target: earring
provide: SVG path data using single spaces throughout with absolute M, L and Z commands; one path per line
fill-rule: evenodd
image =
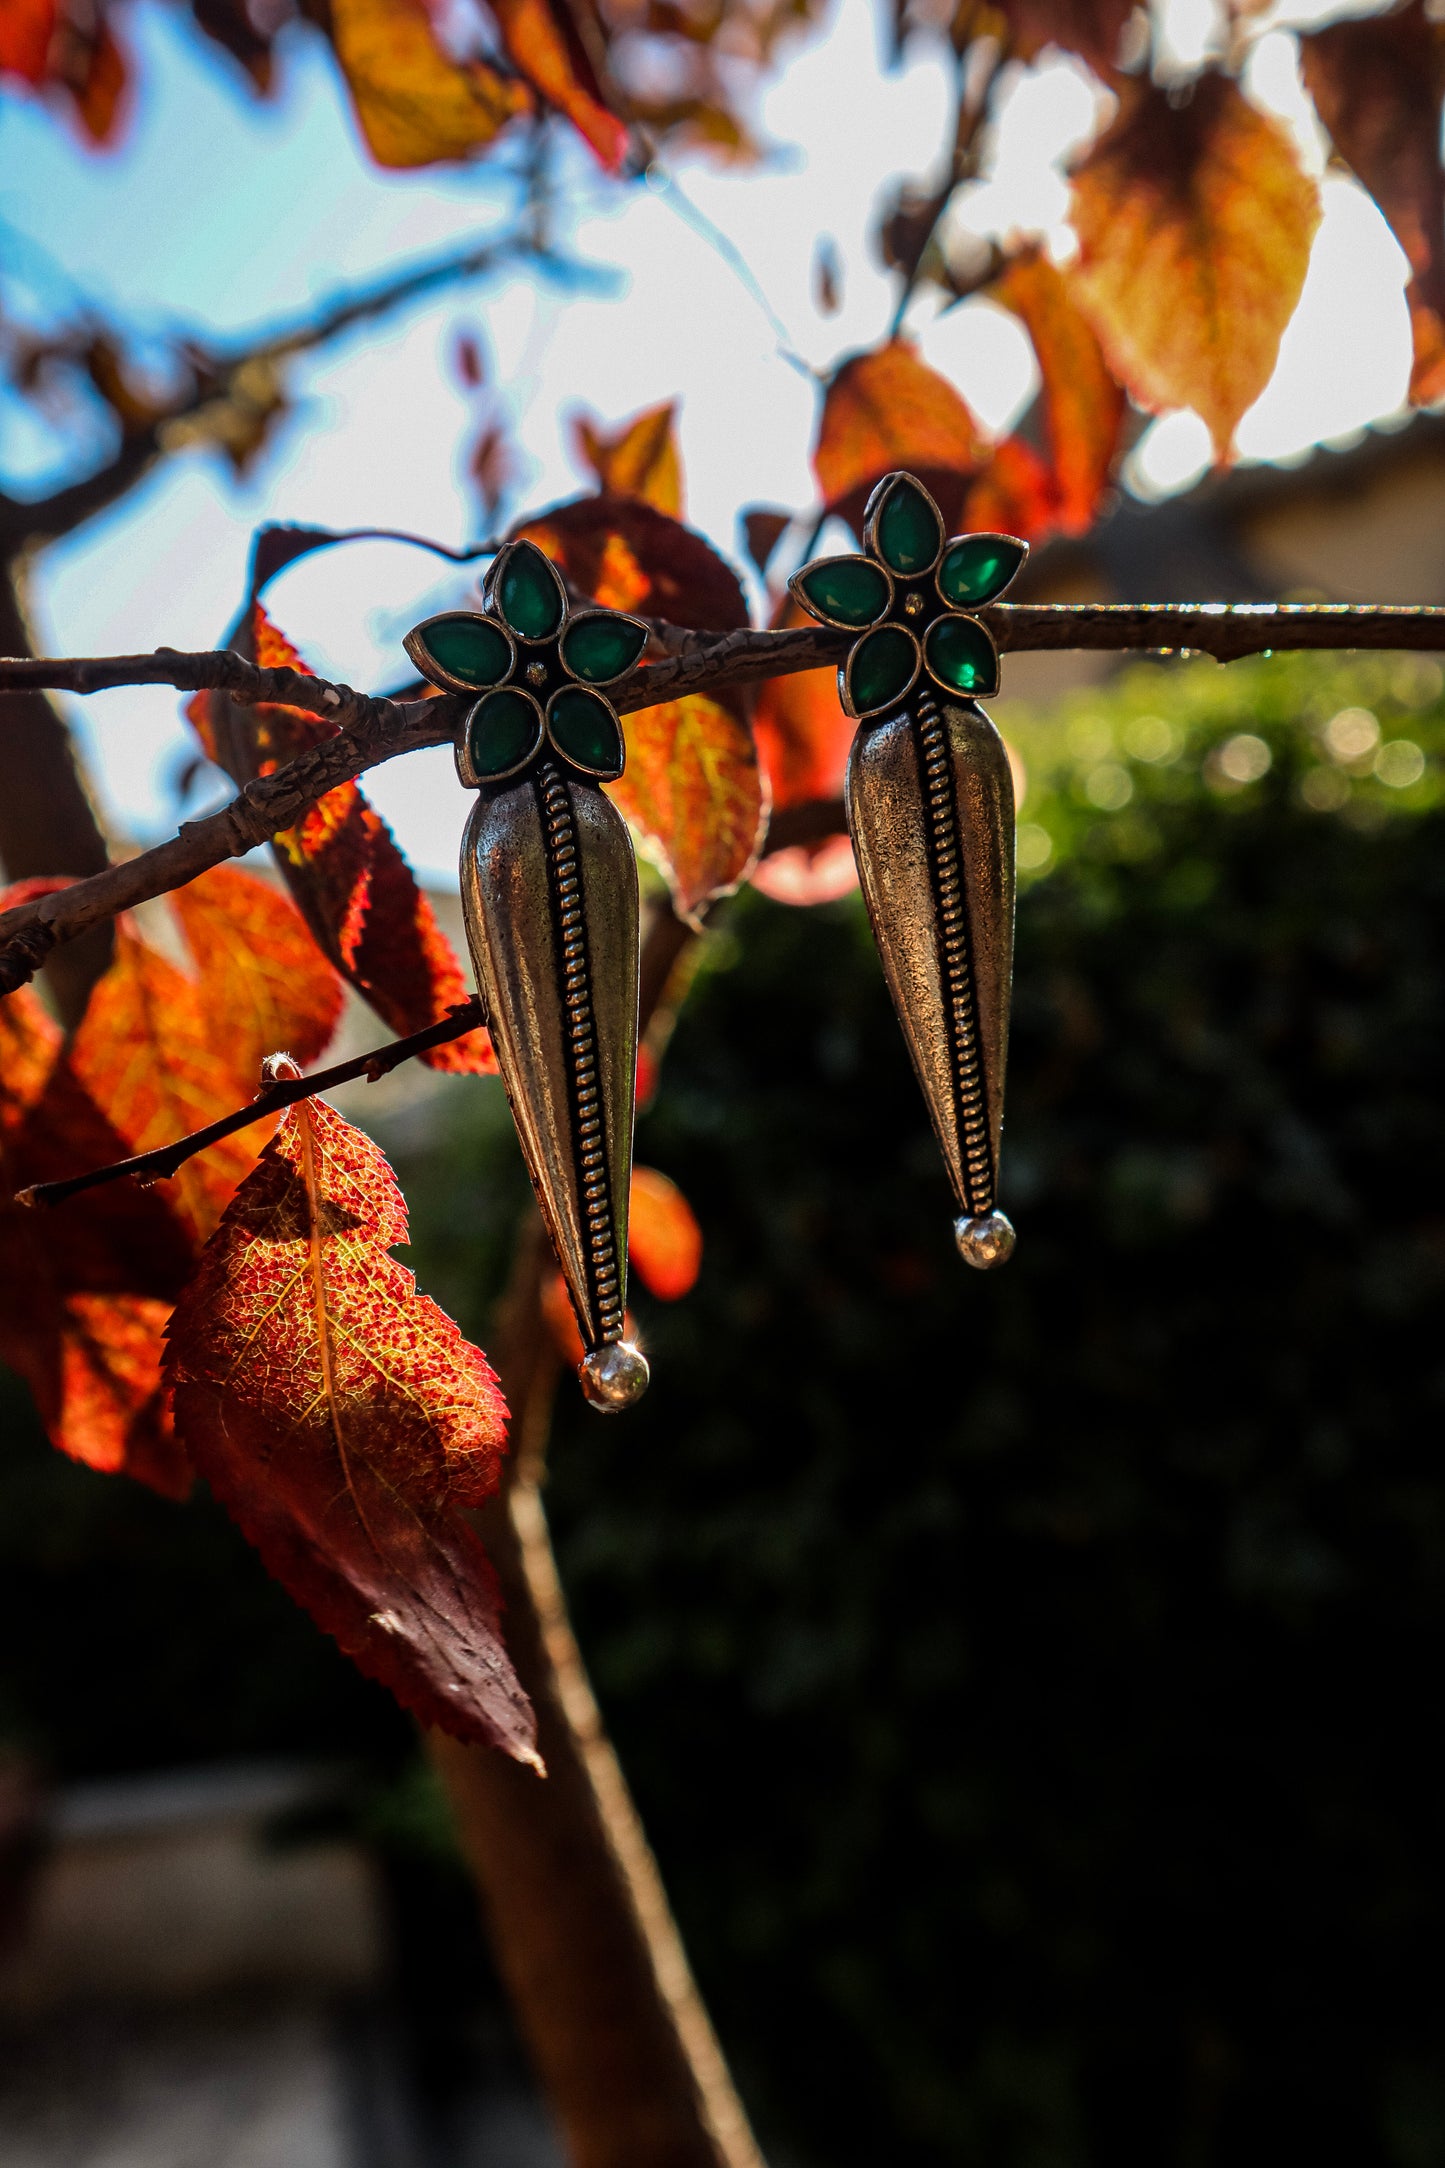
M 628 1407 L 645 1391 L 650 1371 L 642 1352 L 623 1338 L 639 1007 L 639 902 L 636 860 L 627 827 L 599 786 L 622 775 L 626 754 L 618 715 L 602 690 L 638 662 L 649 632 L 639 619 L 599 607 L 573 611 L 557 568 L 532 543 L 520 539 L 504 546 L 487 573 L 480 612 L 452 611 L 427 619 L 405 636 L 405 649 L 423 676 L 448 691 L 477 692 L 455 750 L 459 778 L 478 793 L 462 848 L 461 885 L 466 929 L 477 981 L 523 1153 L 587 1351 L 578 1373 L 587 1398 L 604 1411 Z
M 788 586 L 802 608 L 823 624 L 859 634 L 838 674 L 844 713 L 858 722 L 846 772 L 846 811 L 862 889 L 888 984 L 960 1207 L 954 1235 L 964 1260 L 983 1270 L 1003 1264 L 1014 1249 L 1015 1229 L 995 1204 L 1012 972 L 1014 902 L 1014 805 L 1010 765 L 1001 738 L 974 698 L 998 693 L 1000 664 L 992 636 L 973 613 L 998 597 L 1024 562 L 1028 545 L 1007 535 L 979 533 L 946 540 L 939 508 L 915 477 L 894 472 L 875 488 L 864 515 L 864 553 L 816 560 L 794 575 Z

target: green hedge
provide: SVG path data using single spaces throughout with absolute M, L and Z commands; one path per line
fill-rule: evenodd
M 634 1416 L 601 1423 L 565 1394 L 550 1498 L 584 1643 L 718 2020 L 778 2167 L 1231 2168 L 1301 2159 L 1426 2168 L 1445 2158 L 1445 1802 L 1435 1738 L 1445 1657 L 1445 953 L 1444 713 L 1437 665 L 1390 658 L 1141 668 L 1047 716 L 1002 711 L 1029 771 L 1004 1198 L 1020 1229 L 1017 1258 L 995 1278 L 970 1275 L 951 1250 L 951 1202 L 857 903 L 800 914 L 745 895 L 710 944 L 638 1149 L 682 1183 L 708 1233 L 701 1285 L 676 1308 L 639 1303 L 655 1360 L 655 1388 Z M 394 1763 L 404 1737 L 386 1711 L 267 1586 L 210 1508 L 179 1512 L 48 1459 L 8 1421 L 0 1626 L 11 1729 L 73 1769 L 307 1741 Z M 480 1330 L 523 1188 L 498 1095 L 460 1082 L 428 1135 L 392 1139 L 415 1216 L 420 1279 Z
M 1381 661 L 1141 668 L 1050 718 L 1005 716 L 1033 774 L 1023 818 L 1052 839 L 1051 869 L 1022 895 L 1004 1195 L 1020 1234 L 1008 1271 L 975 1278 L 951 1251 L 951 1205 L 858 909 L 799 914 L 744 901 L 690 1000 L 639 1149 L 684 1184 L 709 1234 L 702 1284 L 686 1304 L 647 1313 L 657 1385 L 626 1424 L 568 1414 L 552 1495 L 583 1637 L 719 2019 L 764 2125 L 799 2162 L 1090 2168 L 1319 2159 L 1419 2167 L 1445 2159 L 1445 1789 L 1436 1739 L 1445 1656 L 1445 828 L 1436 769 L 1406 789 L 1377 781 L 1360 709 L 1427 754 L 1445 744 L 1436 665 Z

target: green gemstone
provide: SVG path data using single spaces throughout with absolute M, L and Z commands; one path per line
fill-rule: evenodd
M 534 702 L 521 692 L 508 686 L 487 696 L 473 707 L 468 722 L 468 752 L 474 772 L 480 777 L 505 774 L 522 762 L 535 747 L 540 735 L 540 715 Z
M 592 684 L 609 683 L 639 659 L 648 638 L 646 629 L 611 612 L 585 613 L 572 620 L 563 637 L 561 650 L 564 664 L 574 675 Z
M 1020 568 L 1027 553 L 1025 545 L 1011 537 L 994 534 L 977 534 L 954 540 L 945 551 L 936 580 L 941 595 L 950 605 L 965 608 L 982 606 L 1001 594 Z
M 576 765 L 587 771 L 611 776 L 621 771 L 624 755 L 622 732 L 610 704 L 598 694 L 576 686 L 563 688 L 553 697 L 548 710 L 548 726 L 553 742 L 561 753 Z
M 543 640 L 556 633 L 562 621 L 564 601 L 558 578 L 546 557 L 531 543 L 524 540 L 510 544 L 503 562 L 498 585 L 498 598 L 503 617 L 514 632 L 526 640 Z
M 464 684 L 485 687 L 494 685 L 507 675 L 513 654 L 505 635 L 485 618 L 474 613 L 459 613 L 431 620 L 412 637 L 420 655 L 434 662 L 439 672 Z
M 866 636 L 854 650 L 849 671 L 849 684 L 854 709 L 865 716 L 901 700 L 912 684 L 918 668 L 918 648 L 911 635 L 897 627 L 884 626 Z
M 849 627 L 872 625 L 885 611 L 891 596 L 886 575 L 865 557 L 855 555 L 820 561 L 798 575 L 797 586 L 806 602 L 818 615 Z
M 982 627 L 965 617 L 947 616 L 937 621 L 926 636 L 925 651 L 928 669 L 941 684 L 951 690 L 967 694 L 988 696 L 997 692 L 999 683 L 998 657 L 991 638 Z
M 910 476 L 900 476 L 889 486 L 875 528 L 878 549 L 885 562 L 898 574 L 911 575 L 929 570 L 937 558 L 943 538 L 941 521 L 929 497 Z

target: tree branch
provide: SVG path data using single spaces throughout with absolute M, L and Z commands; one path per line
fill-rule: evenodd
M 215 864 L 242 854 L 295 823 L 315 800 L 374 765 L 416 749 L 454 742 L 470 702 L 464 694 L 404 702 L 366 696 L 294 670 L 263 670 L 224 650 L 190 654 L 164 649 L 145 657 L 0 661 L 0 691 L 41 687 L 87 693 L 119 685 L 158 683 L 184 690 L 221 689 L 241 703 L 281 702 L 336 720 L 339 732 L 267 776 L 255 779 L 219 812 L 183 825 L 176 838 L 0 918 L 0 995 L 26 982 L 55 946 L 128 908 L 184 885 Z M 996 604 L 979 613 L 1004 652 L 1081 650 L 1209 653 L 1222 661 L 1287 649 L 1445 650 L 1445 608 L 1420 606 L 1225 604 Z M 619 712 L 630 713 L 668 699 L 840 663 L 856 635 L 821 628 L 683 635 L 669 642 L 677 651 L 629 673 L 610 693 Z
M 486 1025 L 486 1015 L 479 997 L 451 1006 L 444 1018 L 428 1027 L 325 1070 L 265 1084 L 251 1102 L 166 1146 L 64 1179 L 33 1185 L 15 1193 L 15 1202 L 32 1207 L 53 1207 L 80 1193 L 130 1177 L 146 1186 L 173 1176 L 190 1157 L 257 1120 L 324 1091 L 361 1077 L 374 1082 L 407 1060 Z
M 510 263 L 526 261 L 548 277 L 605 279 L 536 243 L 529 222 L 520 229 L 454 254 L 417 264 L 375 284 L 336 298 L 317 314 L 253 334 L 233 344 L 214 349 L 197 340 L 176 342 L 188 366 L 187 381 L 174 398 L 125 432 L 114 456 L 94 471 L 32 503 L 0 493 L 0 549 L 9 554 L 39 546 L 73 530 L 126 495 L 181 438 L 190 441 L 207 411 L 250 396 L 267 375 L 300 355 L 329 344 L 361 324 L 384 318 L 434 291 L 483 276 Z

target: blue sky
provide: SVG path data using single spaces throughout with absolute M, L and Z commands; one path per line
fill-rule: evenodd
M 567 298 L 523 276 L 444 300 L 307 366 L 301 414 L 241 486 L 207 456 L 177 458 L 118 511 L 45 555 L 33 582 L 38 637 L 57 654 L 214 644 L 241 596 L 250 531 L 265 519 L 407 527 L 458 543 L 474 517 L 457 470 L 469 413 L 448 364 L 457 326 L 480 329 L 525 463 L 519 501 L 539 505 L 577 489 L 563 417 L 580 404 L 612 421 L 660 398 L 679 396 L 689 517 L 736 560 L 738 511 L 755 502 L 807 505 L 816 385 L 779 351 L 778 318 L 794 353 L 816 370 L 885 333 L 893 294 L 868 245 L 880 182 L 928 170 L 948 123 L 943 66 L 926 53 L 892 76 L 880 70 L 872 0 L 836 0 L 826 36 L 800 47 L 760 102 L 760 130 L 777 148 L 761 174 L 685 168 L 663 187 L 606 183 L 579 150 L 565 159 L 568 245 L 609 275 L 609 292 Z M 302 312 L 316 299 L 402 260 L 466 243 L 506 220 L 514 184 L 494 169 L 383 176 L 369 164 L 321 41 L 301 31 L 285 49 L 281 98 L 266 105 L 158 0 L 141 0 L 125 20 L 143 88 L 118 151 L 86 154 L 56 117 L 15 97 L 0 98 L 0 245 L 8 268 L 56 300 L 71 291 L 141 325 L 235 331 Z M 1291 456 L 1398 408 L 1409 368 L 1403 258 L 1373 207 L 1350 180 L 1331 174 L 1310 280 L 1273 381 L 1240 433 L 1247 456 Z M 362 685 L 400 674 L 399 634 L 438 590 L 436 569 L 413 553 L 370 544 L 301 566 L 275 589 L 275 613 L 320 666 Z M 1065 159 L 1097 121 L 1096 93 L 1078 69 L 1060 60 L 1020 76 L 1001 121 L 989 173 L 963 206 L 963 222 L 979 232 L 1062 231 Z M 139 689 L 72 705 L 109 819 L 140 842 L 174 825 L 173 776 L 190 749 L 172 695 Z M 989 427 L 1005 428 L 1033 394 L 1033 364 L 1019 327 L 978 301 L 939 318 L 926 302 L 910 323 L 927 357 L 956 381 Z M 372 793 L 421 870 L 451 880 L 466 803 L 444 754 L 421 754 L 378 771 Z M 1322 172 L 1322 150 L 1298 89 L 1292 39 L 1276 29 L 1255 50 L 1249 87 L 1297 128 L 1305 157 Z M 1206 454 L 1201 423 L 1179 414 L 1154 423 L 1137 459 L 1136 486 L 1158 492 L 1192 480 Z M 37 484 L 58 451 L 16 407 L 0 402 L 0 464 Z M 1219 30 L 1213 0 L 1170 0 L 1167 29 L 1182 60 L 1199 57 Z M 812 254 L 822 233 L 835 241 L 845 272 L 841 313 L 824 318 L 812 299 Z M 677 200 L 676 190 L 739 249 L 770 303 L 771 317 Z

